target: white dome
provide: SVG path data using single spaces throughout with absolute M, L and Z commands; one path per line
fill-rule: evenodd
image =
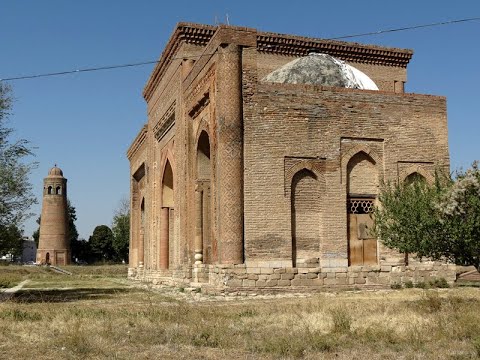
M 347 64 L 343 61 L 335 58 L 327 54 L 313 53 L 307 56 L 293 60 L 280 68 L 265 76 L 262 80 L 268 82 L 298 84 L 309 84 L 325 86 L 333 86 L 357 89 L 378 90 L 376 84 L 365 74 L 359 70 Z

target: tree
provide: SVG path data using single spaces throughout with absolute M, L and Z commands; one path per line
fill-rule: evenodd
M 443 257 L 459 265 L 473 265 L 476 269 L 480 271 L 480 171 L 478 167 L 478 162 L 474 162 L 471 169 L 457 174 L 457 179 L 453 184 L 440 198 L 436 205 L 439 215 L 443 230 L 441 241 L 433 248 L 432 258 L 438 258 Z
M 40 228 L 41 216 L 39 216 L 36 221 L 36 223 L 40 226 L 33 232 L 32 236 L 35 242 L 37 249 L 38 249 L 40 233 Z
M 23 251 L 23 244 L 22 231 L 14 224 L 6 226 L 0 226 L 0 256 L 9 254 L 15 258 L 21 256 Z
M 417 181 L 410 184 L 387 184 L 383 186 L 379 196 L 380 206 L 375 209 L 375 233 L 386 246 L 407 253 L 415 253 L 420 257 L 425 257 L 435 260 L 447 260 L 460 265 L 473 265 L 480 271 L 480 172 L 478 168 L 478 163 L 474 162 L 472 168 L 463 173 L 458 173 L 456 181 L 450 181 L 447 177 L 437 175 L 433 184 Z
M 114 237 L 111 229 L 106 225 L 98 225 L 94 230 L 92 236 L 90 236 L 89 241 L 92 250 L 92 254 L 95 258 L 96 261 L 109 261 L 114 259 L 115 253 L 113 247 L 113 239 Z
M 32 186 L 28 180 L 28 175 L 35 164 L 23 162 L 26 157 L 33 155 L 28 142 L 23 139 L 12 141 L 11 136 L 14 130 L 7 126 L 6 123 L 11 110 L 12 103 L 10 87 L 0 81 L 0 254 L 4 254 L 21 255 L 23 249 L 21 225 L 23 221 L 31 215 L 28 211 L 32 205 L 36 200 L 32 192 Z
M 125 198 L 120 201 L 120 204 L 118 208 L 115 212 L 113 220 L 112 229 L 114 237 L 113 242 L 113 247 L 115 251 L 117 260 L 127 262 L 128 260 L 129 247 L 130 231 L 130 217 L 129 200 Z
M 375 233 L 387 247 L 394 248 L 405 254 L 411 253 L 415 253 L 420 257 L 427 257 L 431 254 L 432 243 L 438 236 L 441 231 L 441 227 L 435 206 L 435 202 L 442 190 L 441 182 L 436 180 L 436 185 L 432 186 L 425 181 L 415 181 L 412 183 L 384 184 L 379 195 L 379 201 L 381 205 L 375 209 Z
M 0 229 L 4 234 L 8 234 L 16 228 L 20 229 L 21 223 L 30 216 L 29 210 L 32 204 L 37 203 L 32 191 L 32 186 L 28 180 L 28 176 L 30 172 L 35 165 L 34 163 L 25 163 L 24 159 L 33 154 L 29 146 L 28 141 L 23 139 L 12 141 L 11 136 L 13 132 L 12 128 L 6 126 L 6 122 L 10 113 L 12 104 L 11 93 L 10 87 L 0 81 Z

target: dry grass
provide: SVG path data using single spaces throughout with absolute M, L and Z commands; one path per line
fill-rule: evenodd
M 57 275 L 57 286 L 50 282 L 47 290 L 37 288 L 45 279 L 31 279 L 32 289 L 24 289 L 8 302 L 0 303 L 0 352 L 5 358 L 34 359 L 104 359 L 253 359 L 257 358 L 360 359 L 475 359 L 480 356 L 480 294 L 476 288 L 461 288 L 434 290 L 409 289 L 395 291 L 322 293 L 308 297 L 261 297 L 229 300 L 165 289 L 147 290 L 116 278 L 93 278 L 84 274 L 68 277 Z

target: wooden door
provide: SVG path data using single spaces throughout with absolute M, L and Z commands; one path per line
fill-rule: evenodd
M 349 199 L 348 210 L 348 237 L 349 247 L 349 265 L 374 265 L 378 263 L 377 254 L 377 240 L 373 233 L 373 218 L 372 214 L 373 210 L 373 199 Z

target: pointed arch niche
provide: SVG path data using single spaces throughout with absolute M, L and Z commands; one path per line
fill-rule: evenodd
M 208 263 L 212 263 L 216 260 L 217 254 L 216 244 L 213 239 L 211 221 L 212 217 L 211 210 L 211 192 L 212 172 L 210 139 L 208 133 L 203 129 L 198 138 L 196 156 L 195 202 L 195 215 L 196 223 L 194 248 L 195 254 L 195 264 Z
M 169 160 L 167 159 L 165 164 L 162 181 L 162 206 L 160 214 L 160 256 L 159 263 L 161 269 L 168 269 L 170 261 L 169 256 L 170 243 L 173 239 L 174 200 L 174 182 L 172 166 Z
M 292 242 L 292 266 L 296 267 L 298 263 L 304 262 L 307 259 L 319 257 L 320 235 L 320 221 L 321 213 L 320 190 L 319 182 L 316 174 L 309 169 L 303 168 L 292 177 L 291 188 L 291 220 Z
M 379 179 L 377 165 L 376 161 L 369 155 L 362 150 L 351 157 L 347 165 L 347 207 L 348 241 L 348 257 L 349 265 L 372 265 L 378 263 L 378 259 L 377 240 L 372 233 L 374 204 L 378 189 Z

